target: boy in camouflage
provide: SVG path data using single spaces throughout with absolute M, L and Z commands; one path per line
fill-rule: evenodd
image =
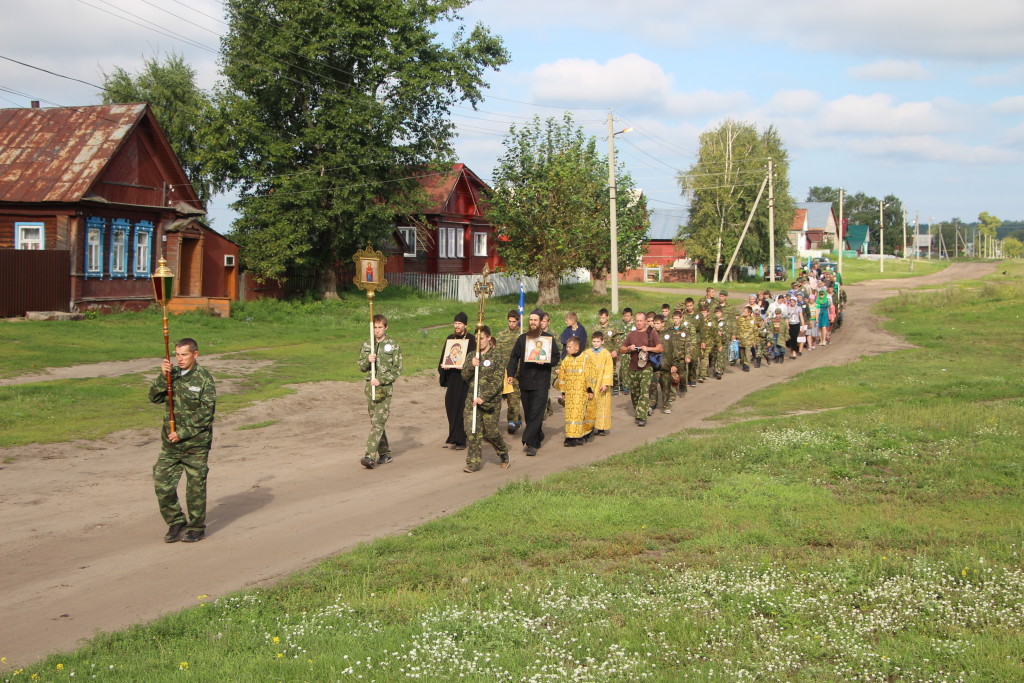
M 522 333 L 520 326 L 520 315 L 518 309 L 510 309 L 507 314 L 507 327 L 494 336 L 496 352 L 500 358 L 500 363 L 503 367 L 507 364 L 513 346 L 518 338 Z M 513 380 L 513 391 L 502 395 L 507 404 L 506 416 L 508 433 L 514 435 L 522 425 L 521 399 L 518 382 Z
M 707 380 L 709 372 L 709 365 L 712 348 L 715 342 L 715 323 L 710 312 L 710 306 L 707 300 L 701 300 L 698 305 L 702 323 L 701 332 L 701 340 L 698 369 L 698 381 L 702 383 Z M 709 290 L 714 291 L 710 287 Z
M 374 469 L 379 465 L 391 462 L 392 458 L 385 428 L 389 415 L 394 383 L 403 371 L 403 359 L 399 346 L 387 334 L 388 321 L 385 316 L 378 314 L 373 317 L 374 342 L 372 349 L 369 342 L 363 343 L 358 361 L 360 372 L 369 373 L 375 365 L 375 375 L 372 380 L 367 374 L 364 390 L 367 401 L 367 408 L 370 419 L 370 432 L 367 440 L 365 455 L 359 462 L 367 469 Z
M 670 331 L 672 356 L 665 356 L 665 360 L 669 364 L 671 375 L 675 376 L 674 382 L 678 383 L 678 393 L 683 394 L 688 392 L 687 378 L 693 354 L 693 337 L 683 325 L 683 314 L 681 310 L 674 310 L 673 315 L 673 325 Z M 674 387 L 671 396 L 673 401 L 677 398 Z
M 654 370 L 651 387 L 651 400 L 652 408 L 656 408 L 660 405 L 663 414 L 672 414 L 671 406 L 674 396 L 672 389 L 672 383 L 671 360 L 674 356 L 674 349 L 671 331 L 665 328 L 665 318 L 660 314 L 654 316 L 654 329 L 662 341 L 663 348 L 662 357 L 662 362 L 659 368 Z
M 153 470 L 155 490 L 161 515 L 169 527 L 164 539 L 168 543 L 179 541 L 196 542 L 205 538 L 205 520 L 207 496 L 208 456 L 211 444 L 216 402 L 216 392 L 214 380 L 207 370 L 197 363 L 199 355 L 197 342 L 190 338 L 183 338 L 175 344 L 176 367 L 172 367 L 168 359 L 162 360 L 162 373 L 152 382 L 149 393 L 150 401 L 157 404 L 167 403 L 167 375 L 170 374 L 173 391 L 175 429 L 171 432 L 169 411 L 165 411 L 162 433 L 162 449 Z M 182 472 L 186 474 L 186 493 L 187 521 L 179 502 L 177 491 Z
M 726 348 L 732 337 L 732 327 L 724 316 L 723 306 L 716 306 L 714 310 L 714 316 L 712 320 L 711 335 L 712 340 L 710 354 L 711 371 L 716 379 L 722 380 L 727 352 Z
M 469 473 L 479 471 L 482 466 L 482 440 L 486 441 L 493 446 L 500 460 L 500 468 L 509 468 L 509 453 L 498 425 L 507 360 L 495 349 L 495 341 L 488 326 L 484 325 L 478 329 L 480 355 L 471 357 L 471 362 L 465 364 L 462 370 L 462 378 L 471 385 L 465 408 L 464 418 L 468 439 L 468 449 L 466 465 L 463 471 Z M 476 371 L 478 367 L 479 381 L 476 399 L 473 398 L 473 382 Z M 473 410 L 476 406 L 476 429 L 473 428 Z
M 753 313 L 753 307 L 748 305 L 743 308 L 742 314 L 737 320 L 736 329 L 736 333 L 739 343 L 739 347 L 740 361 L 744 372 L 750 372 L 749 357 L 751 350 L 757 343 L 757 321 L 760 321 L 760 315 Z

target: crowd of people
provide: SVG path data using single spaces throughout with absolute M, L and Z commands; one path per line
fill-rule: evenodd
M 539 308 L 528 313 L 525 330 L 518 309 L 507 311 L 507 326 L 495 334 L 486 324 L 471 333 L 464 312 L 454 316 L 453 333 L 446 338 L 438 365 L 440 384 L 444 388 L 448 435 L 443 447 L 467 451 L 465 473 L 481 470 L 483 442 L 491 444 L 503 469 L 511 465 L 502 427 L 512 436 L 522 430 L 523 453 L 535 457 L 545 441 L 544 420 L 554 415 L 549 394 L 553 388 L 564 411 L 564 447 L 581 446 L 611 431 L 613 396 L 629 396 L 634 424 L 643 428 L 656 410 L 669 415 L 677 398 L 711 379 L 722 380 L 730 366 L 746 373 L 765 364 L 780 363 L 830 343 L 833 330 L 841 324 L 845 295 L 838 270 L 814 268 L 802 272 L 786 292 L 751 294 L 742 305 L 731 304 L 728 291 L 707 287 L 703 299 L 687 298 L 676 307 L 663 303 L 660 312 L 623 309 L 617 322 L 605 308 L 599 311 L 589 334 L 575 311 L 565 315 L 565 329 L 556 337 L 550 330 L 551 316 Z M 371 470 L 392 460 L 384 427 L 390 408 L 391 385 L 401 372 L 401 353 L 397 344 L 387 336 L 387 319 L 380 315 L 374 317 L 375 342 L 364 343 L 358 366 L 368 374 L 366 391 L 371 428 L 362 465 Z M 502 404 L 506 405 L 505 420 L 500 419 Z

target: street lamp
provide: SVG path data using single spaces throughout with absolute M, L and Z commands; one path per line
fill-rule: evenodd
M 619 312 L 618 282 L 619 269 L 618 264 L 617 225 L 617 209 L 615 167 L 615 151 L 614 140 L 616 136 L 632 131 L 632 127 L 628 127 L 617 132 L 613 130 L 614 122 L 612 112 L 609 111 L 607 122 L 608 128 L 609 158 L 609 192 L 610 206 L 611 274 L 611 307 L 614 315 Z

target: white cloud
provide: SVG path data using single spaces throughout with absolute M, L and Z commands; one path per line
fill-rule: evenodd
M 869 96 L 847 95 L 827 103 L 821 111 L 820 122 L 822 129 L 828 132 L 863 132 L 893 134 L 912 134 L 944 132 L 956 129 L 954 121 L 933 102 L 912 102 L 896 104 L 892 95 L 874 94 Z
M 811 113 L 820 107 L 822 98 L 819 93 L 809 90 L 783 90 L 775 93 L 764 107 L 765 112 L 770 116 L 775 115 L 790 115 Z
M 876 80 L 891 81 L 919 81 L 931 78 L 931 74 L 919 61 L 908 61 L 892 59 L 886 59 L 853 67 L 847 70 L 847 75 L 854 79 L 868 81 Z
M 1006 164 L 1021 162 L 1021 154 L 1013 150 L 987 145 L 971 146 L 928 135 L 905 135 L 893 137 L 876 137 L 853 140 L 849 145 L 851 149 L 864 155 L 891 157 L 906 161 L 944 162 L 971 165 Z
M 990 104 L 989 109 L 998 114 L 1006 114 L 1015 115 L 1024 113 L 1024 96 L 1019 95 L 1004 98 Z
M 611 59 L 603 64 L 591 59 L 570 58 L 539 66 L 534 70 L 531 95 L 536 101 L 571 106 L 593 105 L 600 106 L 627 106 L 633 110 L 657 110 L 677 116 L 691 116 L 701 114 L 725 113 L 747 104 L 749 97 L 743 92 L 718 92 L 705 89 L 687 93 L 674 91 L 674 77 L 664 71 L 660 65 L 636 54 L 629 54 Z

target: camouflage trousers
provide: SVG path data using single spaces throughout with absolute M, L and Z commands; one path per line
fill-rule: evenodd
M 367 407 L 370 420 L 370 432 L 367 439 L 365 456 L 375 461 L 381 456 L 390 454 L 390 449 L 385 429 L 386 423 L 389 417 L 392 392 L 392 386 L 376 386 L 376 400 L 371 400 L 371 388 L 368 383 L 365 390 L 367 401 Z
M 506 418 L 506 422 L 522 422 L 523 418 L 522 415 L 521 396 L 518 381 L 514 380 L 512 385 L 514 390 L 510 393 L 504 394 L 503 398 L 507 405 Z
M 729 354 L 725 345 L 712 347 L 709 360 L 711 368 L 711 373 L 720 375 L 724 373 L 725 365 Z
M 763 359 L 768 357 L 768 340 L 760 336 L 757 341 L 756 348 L 756 356 Z
M 699 350 L 698 371 L 698 379 L 703 380 L 707 379 L 709 368 L 710 357 L 712 349 L 709 344 L 707 347 Z
M 638 371 L 629 370 L 630 390 L 630 395 L 636 419 L 646 420 L 649 414 L 650 402 L 650 385 L 652 381 L 652 371 L 649 365 Z
M 672 386 L 671 375 L 670 369 L 663 366 L 663 369 L 653 371 L 652 379 L 650 385 L 650 402 L 652 407 L 659 407 L 663 409 L 669 407 L 675 398 L 674 390 Z
M 500 460 L 504 462 L 508 460 L 508 449 L 503 437 L 499 428 L 499 411 L 486 412 L 478 408 L 476 414 L 476 429 L 472 429 L 473 422 L 472 398 L 467 402 L 464 414 L 464 422 L 467 433 L 467 454 L 466 463 L 468 467 L 478 469 L 482 461 L 482 442 L 486 441 L 494 448 Z
M 207 501 L 208 449 L 185 452 L 170 449 L 164 446 L 153 468 L 153 475 L 155 490 L 160 512 L 166 524 L 170 526 L 187 522 L 188 529 L 204 530 Z M 187 512 L 187 519 L 180 505 L 177 490 L 183 471 L 186 477 L 185 497 Z

